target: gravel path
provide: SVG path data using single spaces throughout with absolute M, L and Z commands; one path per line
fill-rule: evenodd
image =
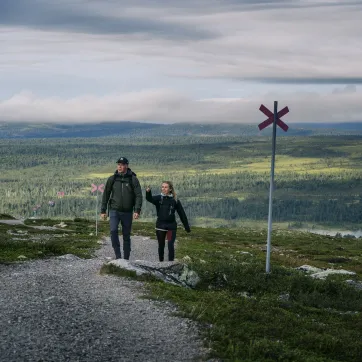
M 94 259 L 84 260 L 71 255 L 44 260 L 31 261 L 14 265 L 0 265 L 0 361 L 88 361 L 186 361 L 201 360 L 204 350 L 195 324 L 188 320 L 170 315 L 176 309 L 168 303 L 156 302 L 138 298 L 142 295 L 142 283 L 113 276 L 99 274 L 99 268 L 114 254 L 108 238 Z M 131 259 L 157 260 L 157 241 L 135 235 L 132 239 Z

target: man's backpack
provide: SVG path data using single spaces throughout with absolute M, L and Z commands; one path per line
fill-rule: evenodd
M 107 213 L 109 217 L 109 204 L 112 197 L 113 186 L 115 182 L 115 179 L 116 175 L 115 173 L 112 177 L 111 192 L 111 194 L 107 204 L 107 208 L 108 212 Z M 130 184 L 133 191 L 134 191 L 135 187 L 134 184 L 134 180 L 136 176 L 137 175 L 132 172 L 132 175 Z
M 130 182 L 132 190 L 134 191 L 135 187 L 134 184 L 134 180 L 136 175 L 133 172 L 131 179 L 131 184 Z M 113 175 L 112 183 L 111 185 L 111 189 L 113 189 L 113 186 L 115 182 L 115 177 L 117 176 Z

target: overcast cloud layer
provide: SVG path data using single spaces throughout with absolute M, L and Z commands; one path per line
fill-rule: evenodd
M 265 1 L 245 0 L 202 1 L 196 0 L 135 0 L 131 1 L 112 0 L 0 0 L 0 41 L 2 53 L 0 60 L 0 121 L 85 122 L 132 120 L 159 122 L 193 121 L 198 122 L 258 122 L 266 118 L 257 110 L 262 102 L 271 108 L 273 100 L 278 100 L 281 108 L 288 104 L 291 112 L 285 117 L 293 121 L 362 121 L 361 85 L 362 81 L 362 20 L 362 1 L 304 0 Z

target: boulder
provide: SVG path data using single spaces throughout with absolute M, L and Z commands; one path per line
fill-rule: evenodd
M 136 275 L 142 275 L 146 274 L 151 275 L 165 282 L 189 288 L 193 288 L 197 285 L 200 280 L 196 272 L 188 268 L 188 266 L 175 261 L 171 262 L 154 262 L 142 260 L 129 261 L 124 259 L 116 259 L 107 263 L 123 269 L 128 270 L 136 272 Z
M 357 273 L 350 271 L 349 271 L 342 269 L 323 269 L 307 265 L 303 265 L 295 269 L 300 270 L 309 273 L 309 275 L 313 278 L 320 279 L 324 279 L 328 276 L 334 274 L 354 275 Z

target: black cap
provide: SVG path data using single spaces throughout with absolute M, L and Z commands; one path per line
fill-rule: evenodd
M 128 166 L 129 162 L 128 159 L 124 157 L 120 157 L 117 161 L 116 163 L 127 164 Z

